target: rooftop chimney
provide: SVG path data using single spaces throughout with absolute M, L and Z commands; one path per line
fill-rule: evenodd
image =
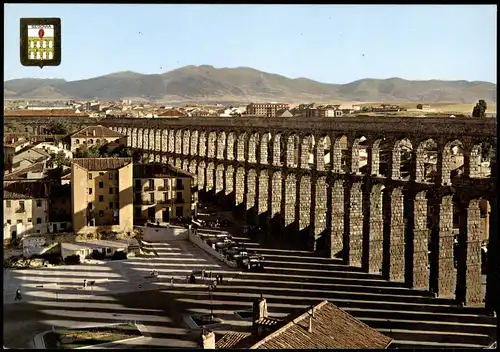
M 311 333 L 312 333 L 312 320 L 314 317 L 315 308 L 313 305 L 311 308 L 311 314 L 309 316 L 309 321 L 308 332 Z
M 202 343 L 202 348 L 205 349 L 215 349 L 215 336 L 214 332 L 205 330 L 206 329 L 202 329 L 201 335 Z
M 94 128 L 92 131 L 92 135 L 95 136 L 96 134 L 96 132 Z

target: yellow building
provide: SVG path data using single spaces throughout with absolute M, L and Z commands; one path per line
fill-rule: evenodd
M 195 204 L 191 189 L 194 175 L 181 169 L 168 165 L 154 163 L 149 164 L 140 164 L 134 165 L 134 191 L 135 195 L 134 202 L 134 223 L 144 223 L 148 221 L 156 223 L 161 223 L 170 222 L 171 219 L 184 218 L 191 218 L 195 213 Z
M 98 231 L 131 232 L 133 228 L 133 197 L 132 180 L 133 164 L 131 158 L 75 158 L 72 164 L 71 187 L 71 196 L 73 227 L 75 233 L 94 233 Z
M 98 145 L 103 145 L 108 144 L 113 147 L 116 147 L 120 145 L 126 145 L 127 137 L 117 132 L 107 128 L 101 125 L 95 126 L 90 126 L 83 129 L 77 132 L 70 136 L 71 145 L 70 149 L 73 153 L 77 152 L 82 148 L 87 148 Z

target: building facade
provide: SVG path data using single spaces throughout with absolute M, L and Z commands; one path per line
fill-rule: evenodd
M 195 204 L 191 189 L 193 181 L 193 175 L 181 169 L 168 165 L 156 163 L 146 164 L 134 165 L 134 223 L 141 223 L 151 222 L 156 223 L 167 223 L 176 218 L 191 218 L 195 213 Z
M 289 104 L 279 103 L 250 103 L 247 107 L 247 115 L 251 115 L 269 117 L 276 117 L 278 111 L 284 109 L 289 109 Z
M 71 190 L 72 218 L 74 233 L 94 233 L 98 231 L 131 232 L 133 228 L 133 203 L 132 174 L 133 166 L 131 158 L 75 158 L 72 163 Z
M 70 136 L 70 150 L 74 153 L 79 151 L 83 148 L 88 148 L 94 146 L 100 146 L 109 144 L 113 144 L 115 146 L 122 145 L 126 145 L 127 141 L 127 137 L 115 131 L 109 129 L 100 125 L 95 126 L 90 126 L 83 129 L 77 132 Z

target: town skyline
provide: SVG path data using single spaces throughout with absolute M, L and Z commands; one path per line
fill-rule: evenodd
M 204 6 L 128 5 L 17 5 L 9 4 L 4 7 L 7 15 L 4 27 L 5 51 L 5 80 L 20 78 L 61 78 L 70 81 L 105 75 L 113 72 L 130 71 L 146 74 L 159 74 L 190 65 L 211 65 L 217 67 L 248 67 L 293 78 L 305 77 L 319 82 L 343 84 L 365 78 L 385 79 L 395 77 L 410 80 L 458 80 L 496 82 L 496 6 L 296 6 L 221 5 Z M 60 17 L 62 22 L 62 63 L 59 67 L 32 68 L 20 66 L 19 57 L 19 20 L 23 17 Z M 282 21 L 301 22 L 300 28 L 280 25 Z M 454 26 L 453 23 L 468 23 L 468 26 Z M 241 21 L 255 17 L 258 21 Z M 82 52 L 86 58 L 82 62 Z

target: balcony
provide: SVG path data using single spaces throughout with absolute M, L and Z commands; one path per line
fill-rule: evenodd
M 157 190 L 160 191 L 167 191 L 169 190 L 168 187 L 162 186 L 158 186 Z
M 24 207 L 20 207 L 16 209 L 15 212 L 16 213 L 25 213 L 26 211 Z
M 136 204 L 145 205 L 151 205 L 155 204 L 155 201 L 139 199 L 136 199 L 134 203 Z
M 176 204 L 183 203 L 185 203 L 185 200 L 182 198 L 176 198 L 175 201 Z

